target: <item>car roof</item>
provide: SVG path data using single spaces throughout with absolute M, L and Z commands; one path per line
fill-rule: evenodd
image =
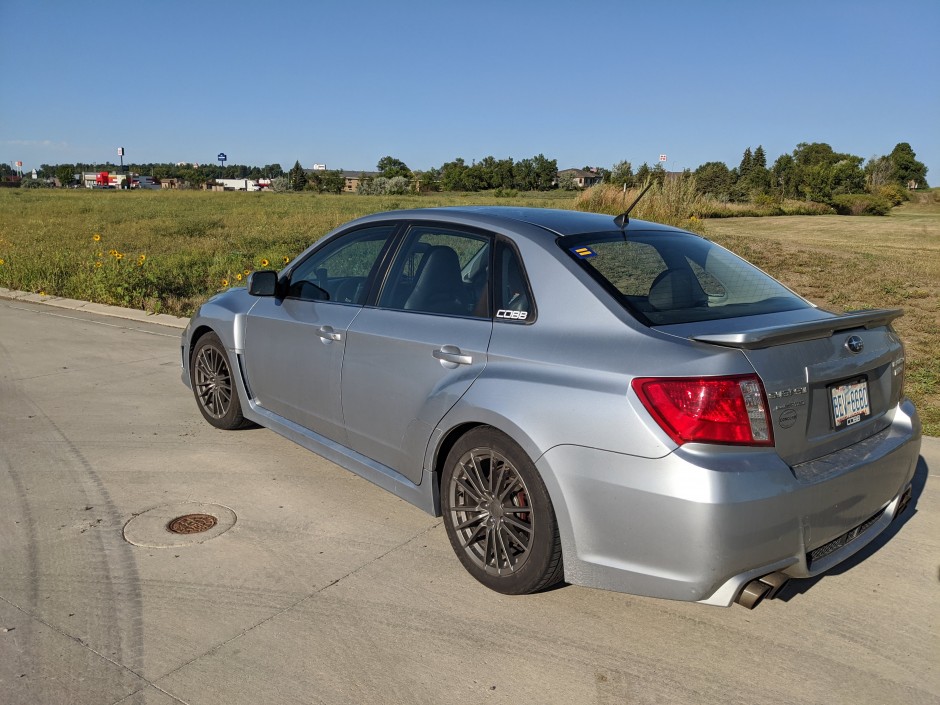
M 496 221 L 510 221 L 527 223 L 544 229 L 558 236 L 562 236 L 612 231 L 618 231 L 613 216 L 609 215 L 569 210 L 525 207 L 491 206 L 452 206 L 446 207 L 430 208 L 396 211 L 379 214 L 373 217 L 392 217 L 405 218 L 417 216 L 423 218 L 444 214 L 456 216 L 468 224 L 475 223 L 483 226 L 492 224 Z M 676 232 L 683 232 L 673 227 L 641 220 L 631 220 L 628 229 L 657 230 Z

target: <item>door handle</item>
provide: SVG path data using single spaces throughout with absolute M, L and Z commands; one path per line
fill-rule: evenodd
M 321 326 L 317 331 L 317 335 L 325 342 L 330 343 L 328 342 L 340 341 L 342 337 L 341 333 L 336 332 L 331 326 Z
M 459 347 L 452 345 L 444 345 L 440 348 L 432 352 L 433 357 L 441 361 L 444 366 L 449 367 L 452 365 L 468 365 L 472 364 L 472 356 L 463 354 Z

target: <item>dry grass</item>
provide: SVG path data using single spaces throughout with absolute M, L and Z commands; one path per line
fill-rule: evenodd
M 940 435 L 940 355 L 937 351 L 937 342 L 940 338 L 940 204 L 924 193 L 916 202 L 903 205 L 886 217 L 806 216 L 706 220 L 706 235 L 751 261 L 818 305 L 836 311 L 870 308 L 903 308 L 906 315 L 896 322 L 896 328 L 907 346 L 906 390 L 917 404 L 928 435 Z

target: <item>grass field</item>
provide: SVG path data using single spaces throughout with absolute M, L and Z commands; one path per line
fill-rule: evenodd
M 434 194 L 418 196 L 372 197 L 344 195 L 184 192 L 60 191 L 0 189 L 0 287 L 36 292 L 188 316 L 202 300 L 226 286 L 238 284 L 252 269 L 279 267 L 333 227 L 360 215 L 398 208 L 468 204 L 485 204 L 574 208 L 575 196 L 558 192 L 496 199 L 492 194 Z M 929 434 L 940 435 L 940 356 L 934 346 L 940 338 L 940 204 L 930 192 L 882 217 L 802 216 L 708 220 L 703 224 L 706 235 L 744 256 L 820 306 L 839 311 L 873 307 L 903 307 L 907 313 L 896 325 L 907 345 L 907 391 L 917 403 Z

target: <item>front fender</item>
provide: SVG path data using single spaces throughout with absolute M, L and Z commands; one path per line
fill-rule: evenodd
M 249 295 L 245 288 L 236 288 L 215 296 L 199 307 L 182 334 L 181 347 L 182 376 L 184 384 L 190 387 L 190 360 L 194 346 L 203 335 L 210 331 L 216 333 L 229 354 L 231 369 L 237 369 L 235 356 L 242 352 L 244 345 L 246 316 L 257 299 Z

